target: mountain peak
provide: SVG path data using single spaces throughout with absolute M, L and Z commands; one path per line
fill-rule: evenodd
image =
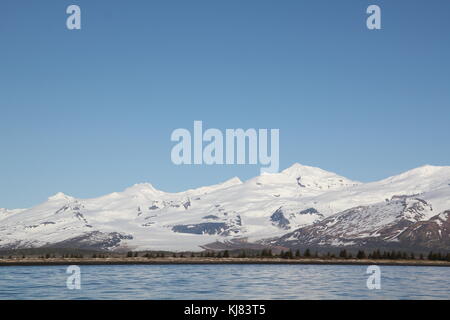
M 54 195 L 49 197 L 48 200 L 51 201 L 59 201 L 61 200 L 70 201 L 74 200 L 74 198 L 65 194 L 61 192 L 59 192 Z
M 150 183 L 137 183 L 139 184 L 134 184 L 134 185 L 124 190 L 125 193 L 151 193 L 158 192 L 158 190 L 153 187 Z
M 304 165 L 295 162 L 292 166 L 282 171 L 281 174 L 289 177 L 290 178 L 295 178 L 299 186 L 308 188 L 326 190 L 346 186 L 353 186 L 361 183 L 353 181 L 337 174 L 336 173 L 327 171 L 320 168 Z
M 235 176 L 235 177 L 232 178 L 222 183 L 222 185 L 232 186 L 233 185 L 241 184 L 243 183 L 239 178 Z
M 199 187 L 194 189 L 190 189 L 179 193 L 192 194 L 190 195 L 196 194 L 200 194 L 209 193 L 215 191 L 242 184 L 242 182 L 238 177 L 234 177 L 230 179 L 218 184 L 207 186 Z
M 446 180 L 450 179 L 450 166 L 435 166 L 427 164 L 407 171 L 402 173 L 398 175 L 392 176 L 381 181 L 391 181 L 407 179 L 415 178 L 418 179 L 422 179 L 426 178 L 429 179 Z
M 301 163 L 294 163 L 294 164 L 282 171 L 282 173 L 288 174 L 295 173 L 302 171 L 308 170 L 309 171 L 317 170 L 318 171 L 325 171 L 317 167 L 315 167 L 299 164 Z
M 299 175 L 308 176 L 324 177 L 335 176 L 339 176 L 339 175 L 333 172 L 327 171 L 322 169 L 318 167 L 309 166 L 300 164 L 301 163 L 294 163 L 293 165 L 286 169 L 281 172 L 281 173 L 286 174 L 290 176 L 295 176 Z
M 438 166 L 426 164 L 411 170 L 410 171 L 414 172 L 433 173 L 444 169 L 450 169 L 450 167 L 446 166 Z

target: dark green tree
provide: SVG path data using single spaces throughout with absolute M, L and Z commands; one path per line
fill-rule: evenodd
M 310 249 L 306 249 L 304 255 L 304 257 L 308 257 L 307 258 L 311 257 Z
M 359 250 L 356 256 L 358 259 L 365 259 L 366 257 L 366 255 L 364 251 L 363 250 Z
M 344 249 L 340 251 L 339 256 L 340 258 L 347 259 L 348 257 L 347 251 Z

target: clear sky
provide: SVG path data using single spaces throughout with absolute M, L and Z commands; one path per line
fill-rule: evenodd
M 0 207 L 12 208 L 32 206 L 46 200 L 48 196 L 60 191 L 78 197 L 96 197 L 141 182 L 149 182 L 159 189 L 173 191 L 221 182 L 237 175 L 244 180 L 259 174 L 260 165 L 196 166 L 175 166 L 170 159 L 170 133 L 177 128 L 192 128 L 194 120 L 202 120 L 206 128 L 280 128 L 280 169 L 297 162 L 333 171 L 352 179 L 366 181 L 381 179 L 424 164 L 450 165 L 450 1 L 314 0 L 165 0 L 151 1 L 1 0 L 0 8 Z M 69 31 L 66 27 L 66 8 L 71 4 L 80 5 L 82 12 L 82 31 Z M 382 30 L 371 31 L 366 28 L 366 9 L 372 3 L 382 8 Z

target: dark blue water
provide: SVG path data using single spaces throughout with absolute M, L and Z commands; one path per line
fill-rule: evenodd
M 118 266 L 81 266 L 81 290 L 69 290 L 66 285 L 66 266 L 0 267 L 0 299 L 226 299 L 403 299 L 450 299 L 450 268 L 438 267 L 381 266 L 381 290 L 368 290 L 366 283 L 368 277 L 365 266 L 309 265 L 147 265 L 120 265 Z

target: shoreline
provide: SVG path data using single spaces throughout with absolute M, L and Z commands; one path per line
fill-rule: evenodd
M 301 265 L 375 265 L 398 266 L 422 266 L 445 267 L 450 267 L 450 262 L 444 261 L 414 260 L 385 260 L 363 259 L 310 259 L 306 258 L 296 259 L 266 258 L 174 258 L 170 257 L 166 258 L 142 258 L 137 258 L 55 258 L 41 259 L 37 258 L 13 259 L 0 259 L 0 267 L 5 266 L 47 266 L 70 265 L 205 265 L 234 264 L 257 264 L 268 265 L 272 264 Z

